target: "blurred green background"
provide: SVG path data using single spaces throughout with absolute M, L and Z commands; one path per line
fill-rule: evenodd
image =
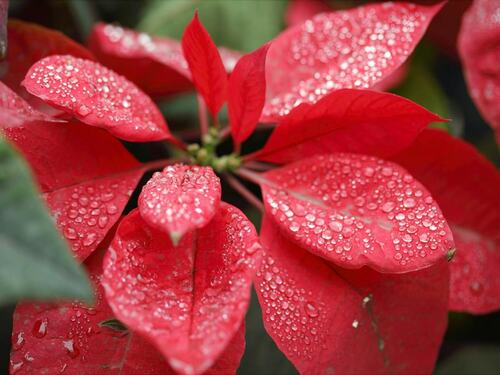
M 199 9 L 201 19 L 218 45 L 223 45 L 237 50 L 250 51 L 272 38 L 286 27 L 286 9 L 289 4 L 286 0 L 79 0 L 11 0 L 10 16 L 54 28 L 83 43 L 93 24 L 98 21 L 111 22 L 159 35 L 166 35 L 179 38 L 195 8 Z M 468 0 L 451 0 L 435 21 L 411 60 L 409 73 L 404 81 L 392 91 L 411 99 L 444 117 L 452 119 L 445 127 L 451 134 L 464 138 L 475 145 L 481 152 L 498 165 L 500 156 L 491 130 L 478 113 L 468 94 L 454 45 L 462 13 L 471 2 Z M 451 314 L 448 331 L 438 361 L 436 374 L 500 374 L 500 313 L 481 316 L 473 316 L 465 314 Z M 263 329 L 255 295 L 247 319 L 247 348 L 239 374 L 295 374 L 296 370 L 276 348 Z M 159 104 L 174 131 L 189 129 L 197 125 L 197 114 L 194 96 L 189 94 L 180 96 Z M 0 373 L 7 373 L 10 343 L 11 317 L 13 306 L 0 309 Z M 154 159 L 165 151 L 158 145 L 128 145 L 133 153 L 141 160 Z M 333 9 L 343 8 L 361 4 L 362 1 L 325 1 L 325 4 Z M 227 196 L 223 199 L 237 203 L 241 208 L 245 203 L 224 185 Z M 261 137 L 253 137 L 245 147 L 253 148 L 262 143 Z M 258 224 L 258 213 L 251 211 L 249 215 Z

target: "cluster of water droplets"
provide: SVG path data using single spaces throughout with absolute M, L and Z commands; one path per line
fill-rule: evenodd
M 432 262 L 433 258 L 442 256 L 453 246 L 451 234 L 444 218 L 436 203 L 422 185 L 400 167 L 392 163 L 366 156 L 342 154 L 311 158 L 306 161 L 276 170 L 266 175 L 277 185 L 264 187 L 265 202 L 275 220 L 291 239 L 297 241 L 299 245 L 323 257 L 348 266 L 360 266 L 368 263 L 376 267 L 397 270 L 404 266 L 411 268 L 414 263 Z
M 84 121 L 99 126 L 114 127 L 127 125 L 138 131 L 146 131 L 150 133 L 157 133 L 165 130 L 165 124 L 161 114 L 149 97 L 128 80 L 97 63 L 67 55 L 58 55 L 45 58 L 36 63 L 27 74 L 24 84 L 31 93 L 51 103 L 71 111 Z
M 210 167 L 190 166 L 178 164 L 172 166 L 168 166 L 161 172 L 156 172 L 143 188 L 139 201 L 139 207 L 142 217 L 151 225 L 167 232 L 173 232 L 181 235 L 193 227 L 200 227 L 206 224 L 214 215 L 221 196 L 221 187 L 219 179 Z
M 256 287 L 260 293 L 261 304 L 266 325 L 272 329 L 274 338 L 287 347 L 285 352 L 301 358 L 312 359 L 312 355 L 317 352 L 319 346 L 325 349 L 327 344 L 324 339 L 326 328 L 327 317 L 325 313 L 325 307 L 323 303 L 317 302 L 313 291 L 297 286 L 295 280 L 288 275 L 287 270 L 278 264 L 272 256 L 267 256 L 263 261 L 257 276 Z
M 132 328 L 141 331 L 154 340 L 169 359 L 171 365 L 189 374 L 194 366 L 208 368 L 222 351 L 240 326 L 248 306 L 251 281 L 258 263 L 260 248 L 255 230 L 249 221 L 236 209 L 224 204 L 209 225 L 193 233 L 187 233 L 176 248 L 170 245 L 164 233 L 148 228 L 146 223 L 139 219 L 138 213 L 127 222 L 127 218 L 122 224 L 109 250 L 109 256 L 105 264 L 103 283 L 111 306 L 118 317 Z
M 145 33 L 138 33 L 132 30 L 123 28 L 119 26 L 109 24 L 102 27 L 103 34 L 115 47 L 114 53 L 120 56 L 133 58 L 144 57 L 148 57 L 177 71 L 188 78 L 191 77 L 187 62 L 184 57 L 181 45 L 178 41 L 167 38 L 153 37 Z M 241 54 L 220 47 L 219 51 L 227 71 L 232 71 Z
M 84 258 L 93 251 L 112 225 L 117 221 L 134 188 L 135 179 L 130 179 L 125 176 L 107 178 L 76 185 L 49 193 L 44 194 L 58 228 L 71 245 L 74 252 L 79 258 Z
M 286 34 L 273 45 L 272 57 L 276 60 L 276 69 L 270 79 L 270 92 L 274 95 L 264 111 L 264 115 L 280 114 L 285 115 L 302 102 L 315 103 L 326 94 L 335 89 L 346 88 L 367 88 L 384 78 L 400 65 L 412 51 L 414 45 L 421 36 L 423 27 L 429 16 L 416 10 L 416 6 L 412 4 L 405 5 L 388 3 L 382 5 L 358 7 L 348 11 L 340 11 L 333 13 L 323 13 L 306 22 L 293 34 Z

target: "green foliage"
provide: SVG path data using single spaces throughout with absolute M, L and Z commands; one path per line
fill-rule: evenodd
M 33 183 L 27 167 L 21 158 L 4 139 L 0 136 L 0 293 L 0 304 L 12 303 L 20 299 L 46 299 L 75 298 L 92 300 L 92 291 L 85 273 L 78 265 L 71 255 L 66 244 L 56 229 L 52 220 Z
M 444 361 L 438 368 L 435 375 L 455 375 L 459 374 L 464 375 L 470 375 L 481 374 L 485 375 L 490 374 L 498 374 L 500 367 L 500 346 L 492 346 L 481 345 L 466 347 L 457 352 Z
M 250 51 L 255 49 L 275 36 L 284 28 L 283 16 L 287 2 L 283 0 L 262 0 L 258 1 L 242 0 L 154 0 L 149 4 L 139 25 L 140 29 L 151 34 L 162 35 L 180 39 L 186 26 L 193 16 L 195 9 L 199 10 L 200 19 L 211 35 L 216 44 L 239 50 Z

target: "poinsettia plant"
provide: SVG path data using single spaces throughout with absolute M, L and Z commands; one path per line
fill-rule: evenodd
M 494 270 L 500 266 L 498 224 L 500 178 L 496 168 L 469 145 L 441 131 L 427 129 L 428 123 L 445 120 L 403 97 L 370 89 L 398 70 L 419 41 L 440 5 L 426 6 L 404 3 L 387 3 L 322 14 L 290 28 L 249 55 L 217 48 L 195 13 L 180 43 L 105 24 L 95 26 L 86 49 L 56 32 L 18 21 L 8 23 L 8 58 L 1 64 L 1 126 L 6 137 L 20 150 L 30 164 L 50 212 L 77 259 L 85 265 L 95 288 L 95 304 L 23 302 L 15 308 L 11 360 L 11 373 L 137 373 L 224 374 L 236 372 L 245 348 L 245 319 L 252 282 L 259 299 L 264 325 L 274 342 L 301 373 L 431 373 L 446 328 L 449 309 L 482 314 L 500 308 L 500 284 Z M 173 134 L 149 94 L 155 97 L 193 89 L 198 93 L 200 142 L 187 143 Z M 173 158 L 142 163 L 134 158 L 119 140 L 134 142 L 165 142 L 176 150 Z M 263 213 L 260 235 L 241 209 L 222 201 L 222 179 Z M 242 154 L 242 144 L 254 133 L 268 128 L 271 123 L 272 132 L 261 150 Z M 121 215 L 144 172 L 156 171 L 140 189 L 136 208 Z M 220 146 L 231 140 L 234 151 L 222 156 Z M 246 184 L 257 184 L 262 190 L 262 202 Z M 227 104 L 229 124 L 220 122 L 220 111 Z

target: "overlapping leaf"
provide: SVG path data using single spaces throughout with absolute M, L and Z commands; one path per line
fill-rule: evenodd
M 280 349 L 302 374 L 312 374 L 337 373 L 341 374 L 394 373 L 430 373 L 433 368 L 447 323 L 448 273 L 446 262 L 441 262 L 425 270 L 402 275 L 380 274 L 367 268 L 352 271 L 339 268 L 294 245 L 285 238 L 271 219 L 265 217 L 261 233 L 263 245 L 267 251 L 256 279 L 256 290 L 262 309 L 265 328 Z
M 0 61 L 0 79 L 8 86 L 31 104 L 38 108 L 41 103 L 36 100 L 36 98 L 30 97 L 20 85 L 30 67 L 37 61 L 50 55 L 57 54 L 67 54 L 87 59 L 93 59 L 92 53 L 80 45 L 59 32 L 39 25 L 21 21 L 11 20 L 7 24 L 9 49 L 6 60 Z
M 244 319 L 250 295 L 249 287 L 260 258 L 260 246 L 253 226 L 240 211 L 227 204 L 222 204 L 218 212 L 209 224 L 203 228 L 185 235 L 176 248 L 172 246 L 166 234 L 148 226 L 137 210 L 129 214 L 121 223 L 104 263 L 104 273 L 103 282 L 108 300 L 116 316 L 133 330 L 148 338 L 167 359 L 169 363 L 177 372 L 185 374 L 200 374 L 212 365 L 229 343 Z
M 367 265 L 381 272 L 402 273 L 426 268 L 447 257 L 454 246 L 451 232 L 438 206 L 424 186 L 398 165 L 368 156 L 338 153 L 329 155 L 313 157 L 266 173 L 261 184 L 267 213 L 281 229 L 286 237 L 303 248 L 340 266 L 347 268 L 358 268 Z
M 475 0 L 472 5 L 464 15 L 458 42 L 460 55 L 463 63 L 469 89 L 471 95 L 483 116 L 496 132 L 497 143 L 500 143 L 500 109 L 498 104 L 500 100 L 500 67 L 498 62 L 500 58 L 500 47 L 498 42 L 500 38 L 500 3 L 496 0 Z
M 119 217 L 138 181 L 142 174 L 141 166 L 114 137 L 103 130 L 87 126 L 74 121 L 67 123 L 58 123 L 38 121 L 12 127 L 10 122 L 0 123 L 0 127 L 8 138 L 19 148 L 31 167 L 45 199 L 60 230 L 71 245 L 77 257 L 81 260 L 85 259 L 96 247 Z M 0 97 L 10 97 L 30 114 L 40 115 L 4 86 L 0 86 L 2 93 Z
M 231 131 L 232 136 L 237 148 L 245 140 L 250 136 L 255 129 L 265 102 L 265 62 L 269 43 L 250 54 L 243 56 L 238 62 L 233 73 L 229 79 L 228 90 L 228 108 Z
M 450 309 L 478 313 L 486 313 L 500 308 L 500 281 L 497 275 L 500 264 L 500 201 L 497 196 L 500 186 L 500 175 L 497 169 L 471 146 L 439 130 L 425 130 L 409 148 L 393 159 L 403 166 L 428 188 L 449 222 L 454 235 L 457 249 L 456 255 L 450 264 L 451 274 Z
M 161 113 L 152 100 L 132 83 L 125 78 L 95 62 L 66 55 L 53 55 L 39 61 L 32 66 L 25 77 L 23 84 L 28 91 L 48 104 L 66 111 L 88 125 L 104 128 L 114 135 L 122 139 L 135 142 L 160 140 L 172 138 Z
M 169 234 L 172 241 L 176 245 L 185 233 L 204 226 L 212 219 L 218 209 L 221 196 L 221 187 L 219 179 L 210 167 L 189 166 L 177 164 L 173 166 L 168 166 L 161 172 L 156 172 L 144 187 L 139 198 L 138 206 L 142 217 L 150 226 Z
M 136 84 L 149 94 L 155 96 L 163 96 L 188 90 L 192 88 L 191 75 L 182 51 L 181 45 L 178 41 L 167 38 L 154 37 L 115 25 L 98 23 L 93 29 L 88 42 L 89 46 L 100 62 L 126 77 Z M 231 72 L 240 56 L 238 52 L 233 51 L 223 48 L 218 48 L 227 73 Z
M 302 104 L 281 121 L 263 148 L 246 158 L 279 163 L 293 162 L 313 155 L 336 152 L 348 152 L 363 153 L 383 157 L 397 153 L 410 144 L 415 138 L 430 122 L 443 120 L 420 106 L 404 98 L 391 94 L 365 90 L 345 89 L 336 91 L 326 96 L 314 105 Z
M 87 306 L 77 301 L 65 304 L 43 304 L 23 303 L 17 307 L 14 316 L 10 369 L 13 374 L 50 374 L 57 373 L 78 374 L 82 373 L 131 375 L 138 374 L 175 374 L 161 354 L 148 342 L 135 333 L 127 331 L 126 327 L 121 327 L 107 323 L 115 317 L 105 299 L 100 281 L 102 274 L 102 256 L 106 247 L 104 245 L 85 262 L 95 287 L 95 306 Z M 236 334 L 227 349 L 207 374 L 235 373 L 244 350 L 244 326 Z
M 319 14 L 312 19 L 288 29 L 274 40 L 268 55 L 267 73 L 268 93 L 261 121 L 272 122 L 287 114 L 295 107 L 302 103 L 314 103 L 333 90 L 344 88 L 365 88 L 370 87 L 387 77 L 403 63 L 421 38 L 435 13 L 440 9 L 441 5 L 424 6 L 407 3 L 387 3 L 360 6 L 350 10 Z
M 203 98 L 211 114 L 215 118 L 226 99 L 227 92 L 227 74 L 220 55 L 212 39 L 199 20 L 197 12 L 194 17 L 186 28 L 182 40 L 182 49 L 192 75 L 192 79 L 198 92 Z

